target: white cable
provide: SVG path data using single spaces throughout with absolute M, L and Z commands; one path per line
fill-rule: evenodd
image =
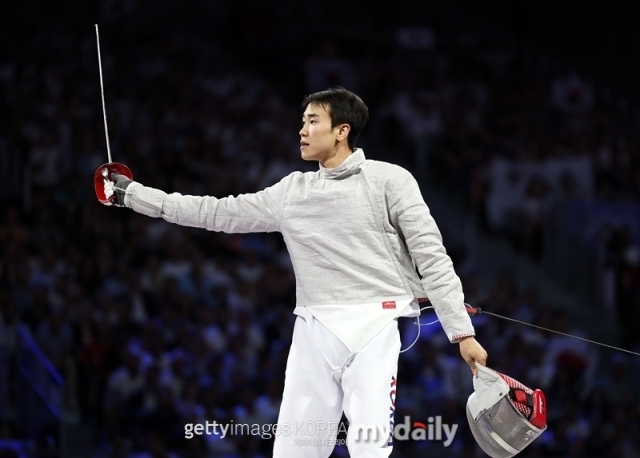
M 427 326 L 432 325 L 440 321 L 437 318 L 436 320 L 429 323 L 421 324 L 420 324 L 418 319 L 418 323 L 413 323 L 419 326 Z M 435 307 L 431 306 L 427 306 L 420 309 L 420 312 L 427 309 L 432 309 Z
M 109 137 L 108 132 L 106 112 L 105 104 L 104 91 L 103 78 L 102 71 L 101 58 L 99 37 L 98 26 L 99 25 L 95 24 L 97 43 L 97 47 L 99 66 L 101 93 L 104 120 L 106 141 L 107 146 L 108 158 L 108 163 L 112 163 L 111 155 Z
M 418 333 L 411 345 L 405 349 L 400 351 L 399 353 L 402 353 L 407 351 L 413 347 L 415 345 L 419 338 L 421 333 L 421 326 L 426 326 L 434 324 L 440 321 L 436 319 L 436 320 L 429 323 L 421 324 L 420 321 L 420 316 L 418 316 L 417 318 L 416 316 L 417 322 L 417 324 L 415 321 L 412 323 L 418 326 Z M 422 308 L 418 311 L 422 312 L 424 310 L 428 309 L 432 309 L 435 307 L 431 306 L 427 306 Z
M 398 353 L 403 353 L 407 351 L 413 347 L 418 340 L 420 336 L 420 329 L 421 331 L 420 322 L 420 318 L 418 315 L 417 319 L 418 323 L 418 333 L 416 337 L 409 347 L 403 350 L 399 350 L 401 351 Z
M 133 191 L 131 191 L 127 189 L 119 189 L 120 192 L 124 195 L 128 195 L 133 194 Z M 115 189 L 115 182 L 111 181 L 111 182 L 114 186 Z

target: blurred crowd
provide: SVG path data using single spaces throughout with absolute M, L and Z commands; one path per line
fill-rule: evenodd
M 4 188 L 0 233 L 0 341 L 5 352 L 15 352 L 17 327 L 27 326 L 39 346 L 68 382 L 65 405 L 93 430 L 96 456 L 167 457 L 269 457 L 273 439 L 244 435 L 226 437 L 207 435 L 186 439 L 184 424 L 210 421 L 268 425 L 276 423 L 294 317 L 294 275 L 280 234 L 232 235 L 180 227 L 97 203 L 92 186 L 93 171 L 107 161 L 93 29 L 81 14 L 100 16 L 110 144 L 114 160 L 127 164 L 142 184 L 186 194 L 224 196 L 260 190 L 294 170 L 314 170 L 316 166 L 300 160 L 297 145 L 302 94 L 341 83 L 361 94 L 371 109 L 373 121 L 361 139 L 367 156 L 402 164 L 422 179 L 429 178 L 464 202 L 488 229 L 509 235 L 518 249 L 538 258 L 541 249 L 540 224 L 547 207 L 560 198 L 637 199 L 639 186 L 634 139 L 626 135 L 628 109 L 575 75 L 549 80 L 527 74 L 510 43 L 495 37 L 451 31 L 441 24 L 398 29 L 385 6 L 359 15 L 340 36 L 321 36 L 330 15 L 289 1 L 276 8 L 256 1 L 248 14 L 229 2 L 156 3 L 109 0 L 96 12 L 85 6 L 74 16 L 38 28 L 24 11 L 21 41 L 0 64 L 0 100 L 4 123 L 0 130 Z M 640 385 L 638 366 L 619 354 L 599 370 L 600 356 L 593 346 L 477 316 L 478 339 L 489 352 L 491 366 L 547 393 L 550 429 L 521 456 L 640 457 L 640 401 L 634 388 Z M 461 427 L 451 448 L 464 456 L 478 456 L 463 409 L 472 388 L 470 370 L 436 324 L 425 328 L 416 346 L 400 358 L 397 419 L 407 415 L 418 421 L 437 414 Z M 535 288 L 521 290 L 512 276 L 497 277 L 489 290 L 482 290 L 473 272 L 462 278 L 467 301 L 537 325 L 573 332 L 563 315 L 541 301 Z M 397 442 L 395 457 L 442 451 L 439 442 Z M 18 436 L 12 417 L 1 411 L 3 439 Z M 410 344 L 417 328 L 408 320 L 402 324 L 404 345 Z M 344 446 L 334 456 L 346 456 Z M 378 26 L 378 35 L 366 33 Z
M 426 50 L 418 57 L 415 53 L 411 67 L 420 70 L 408 72 L 405 85 L 394 85 L 395 93 L 381 110 L 388 123 L 399 125 L 413 149 L 415 165 L 428 167 L 432 178 L 441 186 L 464 203 L 486 230 L 510 237 L 515 249 L 537 260 L 542 252 L 541 227 L 553 206 L 560 202 L 593 200 L 627 202 L 640 199 L 640 164 L 638 152 L 638 129 L 640 113 L 632 108 L 627 100 L 603 86 L 598 86 L 568 67 L 559 65 L 548 55 L 491 33 L 467 32 L 450 39 L 430 52 Z

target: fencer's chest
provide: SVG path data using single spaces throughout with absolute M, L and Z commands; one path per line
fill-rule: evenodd
M 335 180 L 321 179 L 308 183 L 293 192 L 284 207 L 282 229 L 295 238 L 299 237 L 307 238 L 312 234 L 320 234 L 324 237 L 347 238 L 357 237 L 377 230 L 377 217 L 376 212 L 380 211 L 374 203 L 375 199 L 373 195 L 374 191 L 369 188 L 367 182 L 360 176 L 356 175 L 342 180 Z

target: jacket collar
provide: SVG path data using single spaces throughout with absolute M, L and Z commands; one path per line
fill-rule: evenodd
M 320 176 L 329 179 L 343 179 L 355 174 L 359 173 L 366 159 L 366 158 L 362 149 L 358 148 L 338 166 L 334 168 L 328 169 L 324 167 L 319 163 L 319 170 Z

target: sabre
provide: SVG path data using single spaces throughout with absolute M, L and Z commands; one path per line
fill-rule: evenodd
M 101 165 L 94 174 L 94 186 L 97 198 L 102 203 L 108 205 L 112 205 L 115 198 L 115 194 L 108 198 L 105 194 L 104 187 L 108 182 L 112 173 L 124 175 L 133 181 L 133 176 L 131 171 L 126 165 L 112 161 L 106 111 L 106 106 L 104 92 L 104 88 L 99 33 L 98 24 L 95 24 L 99 70 L 101 94 L 102 105 L 105 133 L 108 158 L 108 163 Z

